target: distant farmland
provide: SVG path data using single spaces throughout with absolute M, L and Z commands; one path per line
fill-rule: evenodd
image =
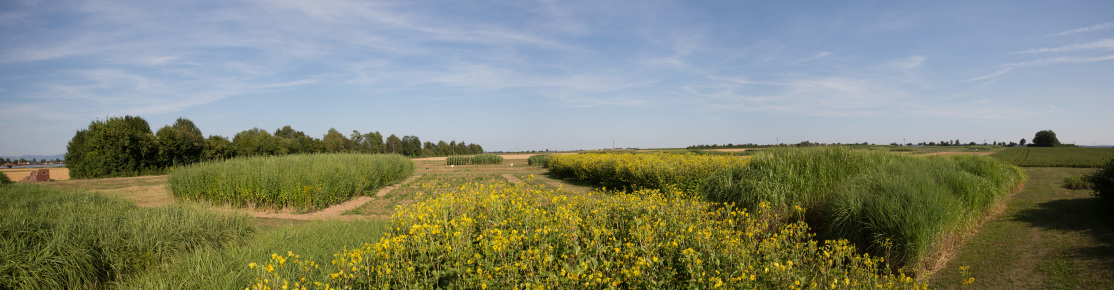
M 1069 147 L 1024 147 L 1022 148 L 1008 148 L 991 156 L 1005 162 L 1024 167 L 1099 167 L 1106 161 L 1114 157 L 1114 148 L 1091 148 Z

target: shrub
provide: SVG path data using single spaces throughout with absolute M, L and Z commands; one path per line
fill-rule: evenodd
M 1079 175 L 1077 176 L 1071 176 L 1064 178 L 1063 185 L 1064 188 L 1074 190 L 1090 190 L 1094 189 L 1094 187 L 1090 180 L 1090 176 Z
M 675 289 L 680 288 L 791 288 L 795 287 L 906 288 L 917 286 L 911 278 L 888 272 L 880 259 L 856 253 L 855 247 L 844 241 L 815 242 L 804 223 L 782 225 L 759 208 L 757 212 L 736 211 L 710 203 L 688 199 L 670 199 L 656 191 L 641 191 L 632 193 L 571 195 L 538 187 L 499 185 L 466 185 L 457 193 L 443 195 L 401 208 L 392 218 L 393 228 L 379 240 L 357 248 L 338 251 L 331 264 L 297 259 L 297 253 L 275 256 L 248 269 L 258 274 L 256 289 L 299 283 L 328 283 L 336 287 L 369 288 L 561 288 Z M 336 265 L 329 280 L 313 281 L 312 265 Z
M 189 200 L 205 200 L 213 203 L 240 206 L 294 207 L 303 210 L 321 209 L 347 200 L 362 193 L 371 193 L 387 185 L 402 181 L 413 173 L 414 165 L 409 158 L 393 154 L 309 154 L 303 155 L 269 156 L 238 158 L 225 161 L 212 161 L 174 168 L 169 175 L 167 188 L 178 198 Z
M 528 165 L 536 166 L 540 166 L 546 168 L 548 168 L 548 164 L 550 157 L 550 155 L 546 154 L 541 154 L 537 155 L 533 155 L 528 158 Z
M 1089 180 L 1093 186 L 1094 195 L 1104 201 L 1110 206 L 1114 207 L 1114 159 L 1109 159 L 1106 164 L 1091 175 L 1090 175 Z
M 3 185 L 10 184 L 14 183 L 5 173 L 1 172 L 0 173 L 0 185 Z
M 0 187 L 0 212 L 4 212 L 4 218 L 0 219 L 0 289 L 31 288 L 64 289 L 100 288 L 113 281 L 118 281 L 149 268 L 169 262 L 177 254 L 201 248 L 219 247 L 240 239 L 253 231 L 246 217 L 214 214 L 200 208 L 178 205 L 152 209 L 137 207 L 124 199 L 96 194 L 76 192 L 64 192 L 33 184 L 22 184 Z

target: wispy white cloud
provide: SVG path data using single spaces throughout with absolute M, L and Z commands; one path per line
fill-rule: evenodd
M 1060 57 L 1040 59 L 1029 61 L 1013 63 L 1003 65 L 1001 69 L 993 73 L 965 80 L 968 82 L 980 81 L 995 78 L 1006 74 L 1017 68 L 1026 67 L 1033 67 L 1069 63 L 1084 63 L 1101 62 L 1114 60 L 1114 55 L 1105 55 L 1107 56 L 1087 57 Z
M 1063 32 L 1047 35 L 1048 36 L 1061 36 L 1081 33 L 1086 32 L 1096 31 L 1114 28 L 1114 22 L 1108 22 L 1104 23 L 1086 27 L 1064 31 Z
M 1075 44 L 1057 47 L 1047 48 L 1037 48 L 1011 52 L 1008 54 L 1021 54 L 1044 53 L 1052 53 L 1067 52 L 1083 50 L 1093 50 L 1097 49 L 1104 50 L 1114 50 L 1114 39 L 1103 39 L 1101 40 L 1087 43 Z

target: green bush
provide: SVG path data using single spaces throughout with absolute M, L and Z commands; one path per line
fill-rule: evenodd
M 1114 207 L 1114 159 L 1110 159 L 1105 164 L 1105 165 L 1095 172 L 1089 177 L 1089 180 L 1093 186 L 1094 195 L 1104 201 L 1110 206 Z
M 76 192 L 63 192 L 32 183 L 0 187 L 0 211 L 5 215 L 0 221 L 0 289 L 34 288 L 51 289 L 71 289 L 100 288 L 148 269 L 171 261 L 177 254 L 201 248 L 220 247 L 240 239 L 254 231 L 246 217 L 214 214 L 200 208 L 178 205 L 152 209 L 138 207 L 124 199 L 97 194 Z
M 214 161 L 198 163 L 172 169 L 168 179 L 168 190 L 177 197 L 188 200 L 205 200 L 213 203 L 240 206 L 293 207 L 303 210 L 321 209 L 342 202 L 362 193 L 371 193 L 385 186 L 402 181 L 413 173 L 414 165 L 409 158 L 393 154 L 309 154 L 303 155 L 268 156 L 238 158 L 225 161 Z
M 541 154 L 537 155 L 533 155 L 528 158 L 528 165 L 537 166 L 548 168 L 548 164 L 550 156 L 551 155 L 544 154 Z
M 1063 182 L 1063 187 L 1067 189 L 1078 190 L 1091 190 L 1095 188 L 1091 182 L 1090 177 L 1091 176 L 1079 175 L 1076 176 L 1070 176 L 1065 178 Z
M 0 185 L 4 185 L 14 183 L 14 181 L 10 180 L 10 179 L 7 175 L 7 174 L 0 172 Z

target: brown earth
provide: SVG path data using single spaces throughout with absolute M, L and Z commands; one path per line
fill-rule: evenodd
M 30 175 L 32 171 L 44 168 L 14 168 L 12 169 L 0 169 L 0 172 L 2 172 L 8 176 L 10 180 L 19 182 L 18 181 Z M 64 167 L 60 167 L 56 168 L 45 168 L 50 170 L 50 176 L 52 180 L 69 180 L 69 169 Z

